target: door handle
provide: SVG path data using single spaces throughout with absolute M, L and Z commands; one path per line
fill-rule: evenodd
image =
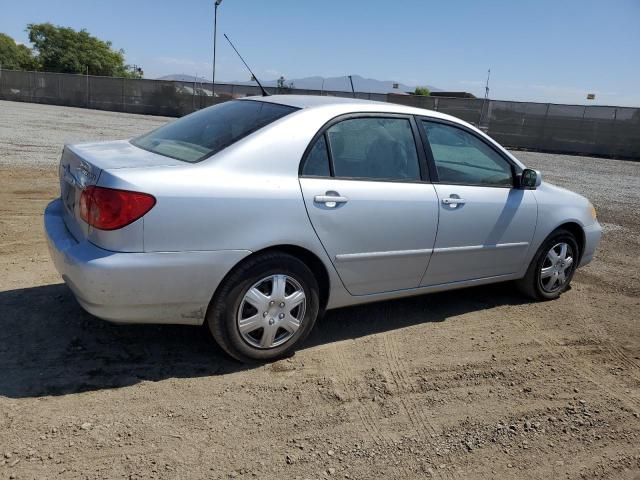
M 315 203 L 324 203 L 326 207 L 335 208 L 339 204 L 345 203 L 349 200 L 347 197 L 336 195 L 317 195 L 313 198 Z
M 452 205 L 465 204 L 466 202 L 465 200 L 461 198 L 450 197 L 448 198 L 444 198 L 442 199 L 442 203 L 446 205 Z

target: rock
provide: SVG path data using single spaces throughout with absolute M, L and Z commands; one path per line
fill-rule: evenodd
M 10 452 L 5 452 L 4 454 L 4 458 L 9 459 L 13 456 L 12 455 Z
M 526 360 L 527 362 L 531 362 L 533 360 L 532 357 L 527 357 Z
M 333 456 L 335 452 L 332 450 L 328 450 L 327 453 L 328 456 Z
M 345 402 L 349 399 L 347 395 L 343 390 L 336 388 L 333 392 L 333 396 L 338 400 L 341 402 Z
M 83 430 L 87 430 L 91 429 L 92 425 L 91 423 L 87 422 L 85 422 L 79 427 Z
M 286 455 L 286 463 L 289 464 L 289 465 L 294 463 L 294 460 L 292 456 L 288 455 Z
M 328 467 L 327 472 L 329 475 L 334 475 L 335 473 L 335 468 L 329 468 Z

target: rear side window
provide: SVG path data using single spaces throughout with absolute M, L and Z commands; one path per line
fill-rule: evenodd
M 165 156 L 192 163 L 202 160 L 216 153 L 244 137 L 254 132 L 298 109 L 297 108 L 273 103 L 250 100 L 225 102 L 193 113 L 159 128 L 132 141 L 135 146 Z
M 410 122 L 405 118 L 377 118 L 365 117 L 344 120 L 330 127 L 326 133 L 329 142 L 335 177 L 342 177 L 364 179 L 405 180 L 420 180 L 418 157 L 414 138 Z
M 329 159 L 325 135 L 323 134 L 318 138 L 309 152 L 309 153 L 304 164 L 302 175 L 307 176 L 315 176 L 326 177 L 330 176 L 330 172 Z
M 435 122 L 421 121 L 421 125 L 424 130 L 431 148 L 440 183 L 504 187 L 513 185 L 513 177 L 510 163 L 485 143 L 471 134 L 459 128 Z

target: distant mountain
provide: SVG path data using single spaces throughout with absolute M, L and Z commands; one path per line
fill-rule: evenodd
M 172 75 L 167 75 L 157 78 L 156 80 L 178 81 L 185 82 L 189 82 L 208 83 L 212 82 L 203 78 L 190 75 L 178 74 L 170 74 Z
M 313 76 L 296 79 L 286 79 L 286 85 L 293 83 L 294 88 L 305 89 L 340 91 L 351 91 L 351 88 L 348 77 L 334 77 L 326 78 L 319 76 Z M 402 93 L 414 91 L 415 87 L 400 83 L 398 84 L 398 88 L 393 88 L 396 82 L 365 78 L 358 75 L 352 76 L 355 91 L 359 92 L 378 93 Z M 209 80 L 199 77 L 195 77 L 190 75 L 173 74 L 157 78 L 160 80 L 168 80 L 188 82 L 211 83 Z M 230 83 L 242 85 L 255 85 L 255 82 L 248 81 L 219 82 L 221 83 Z M 262 80 L 264 86 L 274 87 L 277 86 L 277 80 Z M 426 85 L 432 91 L 443 91 L 434 86 Z

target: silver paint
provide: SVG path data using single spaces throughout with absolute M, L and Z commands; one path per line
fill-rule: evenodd
M 152 193 L 158 202 L 144 217 L 119 230 L 106 232 L 87 226 L 76 211 L 66 211 L 60 198 L 51 203 L 45 213 L 45 227 L 53 262 L 84 308 L 101 318 L 121 322 L 201 324 L 211 300 L 222 279 L 237 265 L 254 252 L 285 245 L 304 249 L 322 262 L 329 278 L 328 309 L 355 304 L 521 278 L 539 246 L 555 228 L 570 221 L 585 232 L 585 248 L 578 265 L 589 263 L 600 239 L 601 227 L 591 216 L 587 199 L 543 181 L 536 190 L 435 184 L 427 182 L 390 182 L 321 178 L 298 178 L 300 160 L 316 132 L 335 116 L 358 112 L 411 114 L 444 119 L 469 127 L 524 169 L 524 165 L 481 131 L 455 118 L 436 112 L 392 104 L 346 99 L 289 95 L 255 98 L 259 100 L 293 105 L 301 109 L 246 137 L 201 163 L 189 164 L 142 150 L 124 141 L 65 146 L 60 165 L 61 187 L 72 178 L 83 188 L 89 184 Z

